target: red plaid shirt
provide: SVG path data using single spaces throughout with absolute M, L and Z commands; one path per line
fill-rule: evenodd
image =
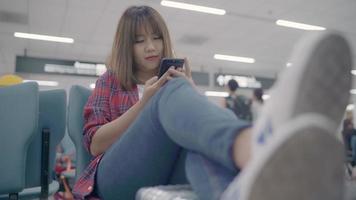
M 112 72 L 109 70 L 97 79 L 96 86 L 88 100 L 84 108 L 84 121 L 83 140 L 85 148 L 90 152 L 90 146 L 93 136 L 101 126 L 119 117 L 124 113 L 138 101 L 138 92 L 136 84 L 131 92 L 122 90 L 117 79 Z M 93 158 L 92 160 L 75 184 L 73 190 L 75 199 L 98 199 L 94 193 L 93 193 L 97 168 L 103 155 L 103 153 Z

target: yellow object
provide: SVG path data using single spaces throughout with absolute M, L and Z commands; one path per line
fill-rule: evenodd
M 20 77 L 16 75 L 8 74 L 10 75 L 5 75 L 0 77 L 0 87 L 4 86 L 8 86 L 21 83 L 23 82 L 23 79 Z

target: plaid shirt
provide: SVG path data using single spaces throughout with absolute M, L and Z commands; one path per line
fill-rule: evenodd
M 93 136 L 101 126 L 119 117 L 135 104 L 138 100 L 138 92 L 136 84 L 131 92 L 122 90 L 117 79 L 113 73 L 109 70 L 97 79 L 96 86 L 88 100 L 84 108 L 84 121 L 83 140 L 85 148 L 90 152 L 90 146 Z M 96 171 L 103 154 L 93 157 L 93 159 L 78 179 L 73 188 L 73 193 L 76 199 L 100 199 L 93 192 L 94 188 Z

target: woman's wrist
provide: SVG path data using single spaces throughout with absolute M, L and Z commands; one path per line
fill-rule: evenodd
M 143 108 L 147 101 L 143 98 L 139 100 L 136 104 L 138 109 L 141 110 Z

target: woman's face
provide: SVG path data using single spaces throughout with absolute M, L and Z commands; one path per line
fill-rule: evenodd
M 142 73 L 150 73 L 154 74 L 157 73 L 158 68 L 160 61 L 162 57 L 163 47 L 163 41 L 161 36 L 156 33 L 153 33 L 152 29 L 147 29 L 141 28 L 137 33 L 135 37 L 135 42 L 133 46 L 134 55 L 134 59 L 136 70 L 137 70 Z

